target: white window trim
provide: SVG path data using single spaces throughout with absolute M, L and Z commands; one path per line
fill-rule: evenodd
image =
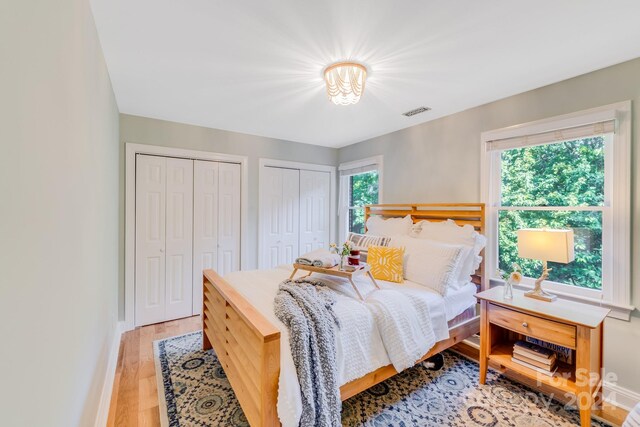
M 611 258 L 616 261 L 608 275 L 612 279 L 607 283 L 603 283 L 603 291 L 597 291 L 582 289 L 560 284 L 560 290 L 551 282 L 547 287 L 560 297 L 606 307 L 612 310 L 608 316 L 628 321 L 634 308 L 631 304 L 630 250 L 631 232 L 630 215 L 631 193 L 631 100 L 587 110 L 481 133 L 482 154 L 481 159 L 481 185 L 482 199 L 486 206 L 486 224 L 487 244 L 486 257 L 489 280 L 492 285 L 504 283 L 495 274 L 497 267 L 497 239 L 498 209 L 500 196 L 495 189 L 500 189 L 499 151 L 487 151 L 487 142 L 505 138 L 518 137 L 616 119 L 616 128 L 612 144 L 614 168 L 607 167 L 605 180 L 608 184 L 609 202 L 613 208 L 610 220 L 612 231 L 608 245 L 612 250 Z M 518 287 L 524 289 L 533 289 L 533 281 L 525 281 Z M 603 263 L 603 270 L 609 267 Z
M 378 173 L 378 202 L 379 204 L 383 203 L 383 156 L 379 155 L 339 164 L 338 171 L 358 168 L 373 165 L 375 165 Z M 349 207 L 348 204 L 343 196 L 348 190 L 347 180 L 343 179 L 339 176 L 339 191 L 338 193 L 339 201 L 338 222 L 340 225 L 338 232 L 338 238 L 340 242 L 345 241 L 347 232 L 345 225 L 347 224 Z

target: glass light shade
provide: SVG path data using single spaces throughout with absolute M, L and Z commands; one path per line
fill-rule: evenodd
M 522 258 L 562 263 L 568 263 L 574 261 L 574 237 L 573 230 L 539 229 L 522 229 L 517 231 L 518 237 L 518 255 Z
M 360 99 L 364 91 L 366 76 L 366 68 L 360 64 L 348 62 L 343 62 L 330 65 L 324 72 L 324 76 L 327 88 L 327 92 L 330 100 L 337 105 L 348 105 L 357 103 Z

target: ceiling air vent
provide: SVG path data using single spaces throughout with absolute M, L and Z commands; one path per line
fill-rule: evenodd
M 432 109 L 428 107 L 420 107 L 403 113 L 403 115 L 407 117 L 411 117 L 418 114 L 429 111 Z

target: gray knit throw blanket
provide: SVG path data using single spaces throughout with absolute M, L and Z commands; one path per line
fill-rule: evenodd
M 279 285 L 279 290 L 274 300 L 274 313 L 288 327 L 291 351 L 299 380 L 301 390 L 303 409 L 299 426 L 308 427 L 341 427 L 341 399 L 337 375 L 336 354 L 336 328 L 340 325 L 332 309 L 335 302 L 335 293 L 320 280 L 313 278 L 302 278 L 294 281 L 286 280 Z

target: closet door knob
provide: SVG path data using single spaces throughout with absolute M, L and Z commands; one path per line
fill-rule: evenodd
M 163 247 L 162 249 L 161 247 L 160 252 L 163 253 L 164 251 Z
M 528 327 L 528 323 L 527 322 L 523 322 L 522 325 L 522 327 L 526 328 Z

